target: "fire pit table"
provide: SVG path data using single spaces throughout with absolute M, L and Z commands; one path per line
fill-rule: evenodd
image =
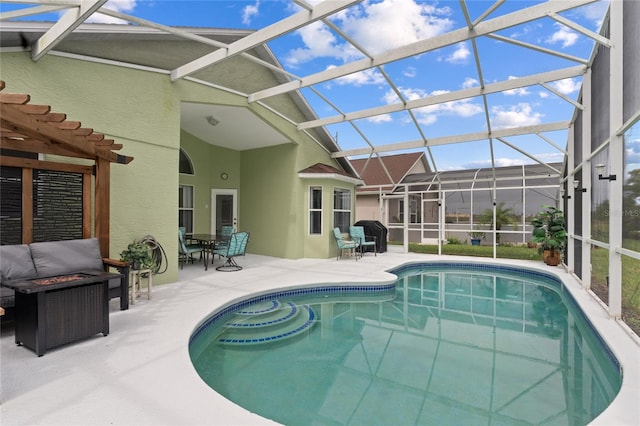
M 41 278 L 11 281 L 2 284 L 15 290 L 15 342 L 32 350 L 40 357 L 49 349 L 80 340 L 101 333 L 105 336 L 109 334 L 109 279 L 120 278 L 121 274 L 105 272 L 89 272 Z

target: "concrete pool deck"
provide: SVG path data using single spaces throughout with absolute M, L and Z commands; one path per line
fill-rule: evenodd
M 201 265 L 187 265 L 180 273 L 180 282 L 154 287 L 152 301 L 142 297 L 126 311 L 118 311 L 118 299 L 111 301 L 110 334 L 106 337 L 98 336 L 53 350 L 38 358 L 31 350 L 15 345 L 13 327 L 4 327 L 0 339 L 1 359 L 0 422 L 3 426 L 16 425 L 245 425 L 275 424 L 232 403 L 209 388 L 197 375 L 190 361 L 187 347 L 190 335 L 199 322 L 220 306 L 247 295 L 272 289 L 313 283 L 389 281 L 394 276 L 384 271 L 405 263 L 434 260 L 461 261 L 492 261 L 487 259 L 396 253 L 392 251 L 375 256 L 369 254 L 359 260 L 311 259 L 289 260 L 247 254 L 239 263 L 245 268 L 240 272 L 224 273 L 211 268 L 205 272 Z M 628 329 L 609 319 L 602 306 L 580 287 L 575 279 L 561 268 L 552 268 L 541 263 L 501 259 L 499 263 L 534 268 L 554 273 L 561 277 L 625 369 L 622 389 L 610 407 L 592 423 L 600 425 L 640 425 L 640 342 Z

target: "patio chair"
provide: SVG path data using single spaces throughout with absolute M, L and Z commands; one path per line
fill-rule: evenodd
M 226 246 L 217 246 L 212 252 L 227 259 L 223 265 L 216 267 L 216 270 L 228 272 L 231 271 L 238 271 L 243 269 L 242 266 L 238 265 L 235 259 L 237 257 L 245 255 L 250 233 L 246 232 L 238 232 L 231 235 Z
M 234 226 L 228 225 L 223 225 L 221 228 L 220 233 L 217 238 L 215 245 L 215 249 L 219 249 L 222 250 L 228 246 L 229 240 L 231 236 L 235 231 Z M 215 252 L 212 256 L 212 265 L 215 258 Z
M 366 247 L 373 247 L 374 256 L 377 256 L 377 244 L 375 236 L 366 237 L 363 226 L 350 226 L 349 233 L 353 241 L 357 242 L 359 244 L 361 257 L 363 256 Z
M 358 252 L 359 244 L 355 241 L 345 241 L 342 236 L 341 230 L 337 227 L 333 229 L 334 237 L 335 237 L 338 249 L 337 256 L 337 261 L 342 255 L 344 250 L 350 250 L 354 254 L 357 262 L 358 256 Z
M 179 227 L 178 231 L 179 247 L 178 245 L 179 253 L 179 260 L 180 268 L 182 269 L 185 262 L 189 261 L 189 260 L 193 262 L 193 254 L 200 253 L 201 259 L 203 255 L 205 248 L 200 244 L 186 243 L 185 231 L 183 227 Z

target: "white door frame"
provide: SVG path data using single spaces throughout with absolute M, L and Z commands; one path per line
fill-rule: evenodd
M 235 230 L 238 230 L 238 216 L 237 195 L 238 189 L 218 189 L 214 188 L 211 192 L 211 233 L 215 233 L 217 228 L 216 217 L 216 212 L 217 208 L 216 201 L 217 195 L 229 195 L 233 196 L 233 223 Z

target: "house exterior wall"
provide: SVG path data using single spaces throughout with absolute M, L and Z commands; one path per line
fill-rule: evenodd
M 123 145 L 122 153 L 135 158 L 129 165 L 111 164 L 110 256 L 116 258 L 129 242 L 147 235 L 153 235 L 163 247 L 168 257 L 166 272 L 153 278 L 159 284 L 177 281 L 178 275 L 176 231 L 178 226 L 178 184 L 195 184 L 195 229 L 204 231 L 210 228 L 211 188 L 238 188 L 240 228 L 252 232 L 248 252 L 288 258 L 305 257 L 308 243 L 309 251 L 318 257 L 330 257 L 335 254 L 333 238 L 327 231 L 322 242 L 310 237 L 305 219 L 307 215 L 307 183 L 297 176 L 298 171 L 318 162 L 340 167 L 316 142 L 274 113 L 255 105 L 248 106 L 291 140 L 291 144 L 240 152 L 204 144 L 192 135 L 180 131 L 180 102 L 204 102 L 247 107 L 246 98 L 183 80 L 173 82 L 164 74 L 48 55 L 36 62 L 32 61 L 29 53 L 3 53 L 0 59 L 2 64 L 0 78 L 5 81 L 9 92 L 31 94 L 31 104 L 51 105 L 53 111 L 66 111 L 68 120 L 80 121 L 84 127 L 90 127 Z M 196 176 L 178 175 L 179 150 L 182 143 L 196 167 Z M 229 175 L 229 179 L 223 182 L 219 177 L 222 167 Z M 324 223 L 331 223 L 329 208 Z
M 377 193 L 371 194 L 360 193 L 357 195 L 356 218 L 356 222 L 362 220 L 376 220 L 384 223 L 384 219 L 381 215 L 379 198 Z
M 119 258 L 119 254 L 132 240 L 153 234 L 169 255 L 169 270 L 153 279 L 155 283 L 172 282 L 177 280 L 177 260 L 170 253 L 177 253 L 177 239 L 174 231 L 177 227 L 179 121 L 180 117 L 179 103 L 167 77 L 159 74 L 48 55 L 36 62 L 32 61 L 29 52 L 21 53 L 3 53 L 0 59 L 2 64 L 0 78 L 6 82 L 7 90 L 14 93 L 29 93 L 32 104 L 50 105 L 53 112 L 65 111 L 68 120 L 81 122 L 84 127 L 89 127 L 123 145 L 122 153 L 135 158 L 129 165 L 111 164 L 110 257 Z
M 237 189 L 241 187 L 241 156 L 240 152 L 209 144 L 187 132 L 181 131 L 180 141 L 181 147 L 187 154 L 191 161 L 194 169 L 194 175 L 180 174 L 179 179 L 180 185 L 192 185 L 194 189 L 194 207 L 193 228 L 195 233 L 211 233 L 211 210 L 212 204 L 211 189 Z M 228 173 L 228 180 L 223 180 L 220 176 L 222 172 Z M 242 194 L 238 190 L 238 198 Z
M 250 231 L 251 251 L 255 253 L 287 258 L 301 258 L 306 257 L 325 258 L 335 255 L 335 241 L 331 231 L 333 224 L 333 188 L 338 187 L 352 190 L 352 212 L 355 207 L 355 185 L 331 179 L 302 179 L 297 176 L 298 172 L 313 164 L 320 162 L 338 167 L 337 163 L 329 157 L 327 153 L 313 142 L 306 144 L 291 144 L 246 151 L 242 151 L 242 194 L 240 198 L 240 219 L 243 229 Z M 309 204 L 308 193 L 310 185 L 323 187 L 323 227 L 321 235 L 309 235 L 308 208 Z

